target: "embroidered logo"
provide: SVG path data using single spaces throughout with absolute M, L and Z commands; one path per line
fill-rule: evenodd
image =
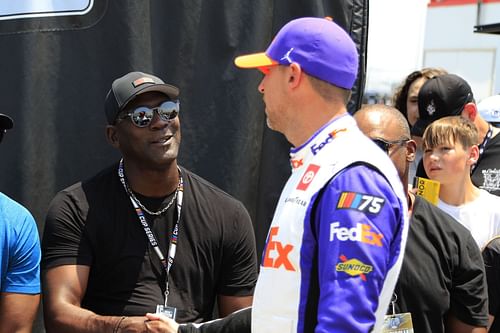
M 348 130 L 345 128 L 341 129 L 338 129 L 333 131 L 329 133 L 326 139 L 322 142 L 318 144 L 315 144 L 311 145 L 311 152 L 315 155 L 326 145 L 330 143 L 333 139 L 337 137 L 338 134 L 342 132 L 346 132 Z
M 359 242 L 380 247 L 382 247 L 382 242 L 383 234 L 372 231 L 372 227 L 370 225 L 359 223 L 357 223 L 355 227 L 350 228 L 344 227 L 340 227 L 340 222 L 337 221 L 330 224 L 330 243 L 336 239 L 340 241 L 348 241 Z
M 436 112 L 436 109 L 435 104 L 433 98 L 428 105 L 427 104 L 426 110 L 430 117 L 431 116 Z
M 282 61 L 280 60 L 285 60 L 290 64 L 292 63 L 292 59 L 290 57 L 291 53 L 294 49 L 295 48 L 291 48 L 290 50 L 286 52 L 286 54 L 279 60 Z
M 144 77 L 137 79 L 131 83 L 135 87 L 137 87 L 143 84 L 148 83 L 154 83 L 154 80 L 151 78 L 147 77 Z
M 360 193 L 354 192 L 342 192 L 339 198 L 337 205 L 337 209 L 351 209 L 356 210 L 367 213 L 378 214 L 384 205 L 385 199 L 383 198 Z
M 320 168 L 320 166 L 312 164 L 311 163 L 304 173 L 300 182 L 297 187 L 297 190 L 300 190 L 305 191 L 313 180 Z
M 345 273 L 349 275 L 354 277 L 359 276 L 363 281 L 367 281 L 366 275 L 373 271 L 373 266 L 365 264 L 359 260 L 354 258 L 348 260 L 345 255 L 340 256 L 341 263 L 336 264 L 336 271 Z
M 292 168 L 294 169 L 298 168 L 303 165 L 303 159 L 292 159 L 291 162 Z

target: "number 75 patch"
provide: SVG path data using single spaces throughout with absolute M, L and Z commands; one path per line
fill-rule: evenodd
M 337 204 L 337 209 L 351 209 L 374 214 L 378 214 L 382 208 L 385 202 L 384 198 L 374 196 L 355 192 L 342 192 L 340 196 L 339 200 Z

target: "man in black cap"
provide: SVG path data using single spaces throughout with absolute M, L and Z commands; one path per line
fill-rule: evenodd
M 44 313 L 48 332 L 146 332 L 145 314 L 149 312 L 163 313 L 180 321 L 204 321 L 212 319 L 214 303 L 218 304 L 219 315 L 223 316 L 251 304 L 257 272 L 254 233 L 248 213 L 241 203 L 211 184 L 178 165 L 177 156 L 181 138 L 180 132 L 178 88 L 167 84 L 155 76 L 139 72 L 132 72 L 114 81 L 105 101 L 105 111 L 107 120 L 106 135 L 109 143 L 120 151 L 123 157 L 119 162 L 86 181 L 78 183 L 60 192 L 51 203 L 46 220 L 43 244 Z
M 31 332 L 40 301 L 40 264 L 41 252 L 37 226 L 32 216 L 28 210 L 4 194 L 0 192 L 0 302 L 0 332 Z M 0 113 L 0 142 L 7 130 L 13 127 L 13 120 L 6 115 Z
M 478 130 L 480 142 L 478 142 L 480 155 L 477 163 L 472 169 L 471 177 L 474 185 L 491 193 L 500 196 L 500 141 L 499 128 L 494 127 L 481 117 L 476 106 L 471 88 L 467 82 L 462 78 L 453 74 L 448 74 L 435 77 L 427 81 L 422 87 L 418 95 L 419 115 L 419 119 L 411 129 L 413 135 L 421 137 L 426 127 L 435 120 L 448 116 L 460 115 L 471 120 L 474 123 Z M 420 161 L 416 176 L 428 178 Z

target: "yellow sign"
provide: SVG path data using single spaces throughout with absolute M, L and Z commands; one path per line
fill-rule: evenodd
M 440 187 L 440 182 L 420 177 L 416 177 L 416 194 L 423 197 L 428 201 L 436 205 L 438 203 Z

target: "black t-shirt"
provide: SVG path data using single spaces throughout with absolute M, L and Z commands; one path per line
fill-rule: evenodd
M 474 185 L 495 195 L 500 196 L 500 134 L 498 134 L 489 141 L 485 148 L 483 153 L 477 163 L 475 168 L 472 173 L 471 178 Z M 421 159 L 417 167 L 416 176 L 419 177 L 429 178 L 428 177 L 424 169 L 422 160 Z
M 444 332 L 444 318 L 447 312 L 451 311 L 459 320 L 470 325 L 486 327 L 488 322 L 487 295 L 486 280 L 480 251 L 469 231 L 444 212 L 424 199 L 417 196 L 414 204 L 413 213 L 410 220 L 410 225 L 402 268 L 395 291 L 397 296 L 396 307 L 396 312 L 411 312 L 414 330 L 420 333 L 427 332 L 431 333 Z
M 500 333 L 500 259 L 500 237 L 496 237 L 488 243 L 482 251 L 485 267 L 488 285 L 489 309 L 489 313 L 496 317 L 490 328 L 489 333 Z
M 146 237 L 145 232 L 117 175 L 116 164 L 87 181 L 76 184 L 58 193 L 51 203 L 47 217 L 42 245 L 43 249 L 42 269 L 63 265 L 86 265 L 91 267 L 86 293 L 81 306 L 102 315 L 143 315 L 147 312 L 155 312 L 157 304 L 164 304 L 165 271 Z M 217 295 L 236 296 L 252 296 L 257 276 L 257 263 L 253 227 L 247 211 L 241 203 L 206 181 L 182 168 L 184 183 L 184 194 L 176 255 L 169 276 L 170 293 L 167 305 L 177 307 L 177 321 L 182 322 L 198 322 L 212 319 L 213 308 Z M 174 204 L 166 213 L 154 218 L 146 213 L 146 218 L 157 239 L 163 253 L 166 258 L 169 241 L 177 215 Z M 140 197 L 141 202 L 152 210 L 161 203 L 157 200 Z M 164 201 L 171 201 L 169 196 Z
M 488 143 L 483 153 L 478 161 L 477 165 L 472 174 L 472 181 L 476 186 L 500 197 L 500 135 L 495 135 Z

